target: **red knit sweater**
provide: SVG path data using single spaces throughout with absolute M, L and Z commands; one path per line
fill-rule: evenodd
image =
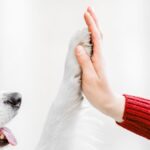
M 135 96 L 128 95 L 124 94 L 126 100 L 125 107 L 124 115 L 123 117 L 124 121 L 121 123 L 116 123 L 123 127 L 135 133 L 148 139 L 150 139 L 150 100 L 143 98 Z

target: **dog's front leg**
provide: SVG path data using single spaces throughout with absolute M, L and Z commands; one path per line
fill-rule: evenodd
M 64 125 L 66 122 L 65 120 L 70 117 L 72 117 L 73 113 L 77 111 L 83 98 L 81 91 L 81 70 L 79 66 L 75 57 L 74 50 L 77 45 L 82 45 L 90 56 L 91 50 L 90 37 L 89 33 L 86 28 L 85 30 L 78 32 L 74 37 L 71 42 L 69 47 L 69 51 L 67 56 L 64 74 L 63 80 L 56 98 L 51 107 L 48 116 L 40 142 L 37 148 L 39 150 L 55 150 L 56 145 L 59 144 L 58 140 Z

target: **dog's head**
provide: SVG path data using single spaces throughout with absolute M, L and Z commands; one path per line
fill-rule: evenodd
M 1 147 L 5 146 L 9 144 L 14 145 L 16 145 L 16 141 L 15 138 L 11 132 L 8 128 L 4 127 L 4 125 L 10 121 L 13 117 L 15 117 L 20 107 L 21 103 L 21 99 L 22 99 L 20 94 L 16 92 L 9 92 L 5 93 L 5 92 L 0 94 L 0 147 Z

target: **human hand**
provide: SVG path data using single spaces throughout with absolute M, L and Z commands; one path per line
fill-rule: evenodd
M 86 23 L 88 27 L 89 32 L 91 33 L 91 37 L 93 46 L 93 53 L 91 57 L 88 56 L 86 52 L 82 46 L 77 46 L 75 50 L 76 56 L 79 64 L 80 64 L 82 71 L 82 90 L 89 102 L 99 110 L 105 114 L 115 119 L 116 121 L 121 122 L 123 121 L 123 116 L 125 104 L 125 100 L 124 96 L 116 94 L 112 89 L 109 84 L 105 73 L 105 67 L 103 62 L 102 51 L 102 45 L 101 47 L 102 42 L 102 38 L 100 28 L 95 14 L 92 8 L 88 6 L 88 8 L 84 14 L 84 18 Z

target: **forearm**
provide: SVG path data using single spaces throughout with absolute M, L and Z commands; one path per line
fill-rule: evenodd
M 124 121 L 119 123 L 118 121 L 117 124 L 137 134 L 146 138 L 150 139 L 150 100 L 139 97 L 129 95 L 125 95 L 124 93 L 125 101 L 125 107 L 124 111 L 123 118 Z

